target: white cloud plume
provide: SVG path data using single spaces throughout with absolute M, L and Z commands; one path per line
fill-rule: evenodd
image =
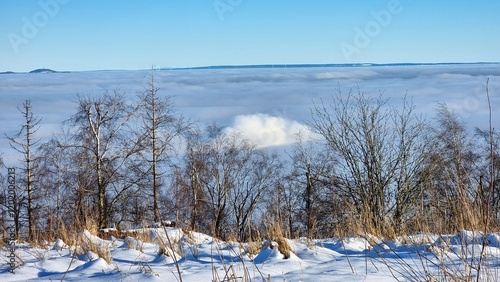
M 226 133 L 238 133 L 243 138 L 247 139 L 258 147 L 266 147 L 290 144 L 296 142 L 299 133 L 303 141 L 312 139 L 314 134 L 311 131 L 307 126 L 296 121 L 291 120 L 266 114 L 258 113 L 260 114 L 244 115 L 235 116 L 232 127 L 226 128 Z

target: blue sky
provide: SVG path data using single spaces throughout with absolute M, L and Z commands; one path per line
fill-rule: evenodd
M 335 1 L 331 0 L 151 0 L 147 1 L 91 0 L 0 0 L 0 71 L 26 71 L 44 67 L 59 70 L 134 69 L 146 69 L 153 65 L 160 67 L 179 67 L 237 64 L 347 63 L 366 62 L 380 63 L 403 62 L 500 62 L 500 0 L 460 1 L 388 0 Z

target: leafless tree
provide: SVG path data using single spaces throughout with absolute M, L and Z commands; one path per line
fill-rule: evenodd
M 415 179 L 423 161 L 424 147 L 420 142 L 419 136 L 425 133 L 425 123 L 414 114 L 414 107 L 405 100 L 403 109 L 399 110 L 387 105 L 387 101 L 381 93 L 378 97 L 373 97 L 363 94 L 358 87 L 356 95 L 351 92 L 344 97 L 339 89 L 329 105 L 322 104 L 314 106 L 311 127 L 319 134 L 323 136 L 338 160 L 338 166 L 336 182 L 343 191 L 343 196 L 351 203 L 365 228 L 374 233 L 388 233 L 392 229 L 399 229 L 407 216 L 405 212 L 413 206 L 421 193 L 420 187 Z
M 164 168 L 170 157 L 168 153 L 171 152 L 173 147 L 172 142 L 186 127 L 181 116 L 177 116 L 174 112 L 174 107 L 169 97 L 158 97 L 159 88 L 155 87 L 155 76 L 153 70 L 148 88 L 140 95 L 140 102 L 139 117 L 142 123 L 143 144 L 144 148 L 143 154 L 146 162 L 147 174 L 152 179 L 151 187 L 153 202 L 153 206 L 154 222 L 161 222 L 159 204 L 160 185 L 161 178 L 164 174 Z
M 202 178 L 206 175 L 207 167 L 207 157 L 209 154 L 211 146 L 198 127 L 193 126 L 183 134 L 186 141 L 186 149 L 181 163 L 175 167 L 174 175 L 171 190 L 173 192 L 170 199 L 180 221 L 178 223 L 192 230 L 208 233 L 213 232 L 212 223 L 212 214 L 209 203 L 208 198 L 203 188 Z
M 268 196 L 272 188 L 276 186 L 277 180 L 277 176 L 281 175 L 282 166 L 276 154 L 262 149 L 256 149 L 249 144 L 241 143 L 235 148 L 230 148 L 227 153 L 229 160 L 238 168 L 234 177 L 234 187 L 229 192 L 231 206 L 231 214 L 234 218 L 239 240 L 242 241 L 248 239 L 252 231 L 251 225 L 255 211 L 260 204 L 263 196 Z M 233 150 L 237 151 L 236 155 Z
M 237 154 L 236 143 L 230 144 L 222 132 L 222 128 L 216 125 L 212 125 L 209 129 L 209 140 L 206 141 L 211 143 L 206 150 L 206 169 L 203 173 L 201 179 L 204 191 L 207 197 L 206 201 L 210 208 L 212 220 L 213 220 L 211 233 L 217 237 L 222 237 L 228 233 L 229 207 L 229 192 L 233 187 L 233 183 L 237 168 L 230 161 L 230 153 Z M 234 143 L 237 141 L 233 139 Z
M 258 207 L 263 203 L 262 199 L 264 195 L 269 196 L 270 191 L 277 183 L 276 178 L 280 175 L 281 165 L 277 155 L 255 147 L 237 133 L 228 133 L 221 127 L 215 124 L 208 127 L 207 136 L 203 137 L 197 131 L 188 140 L 188 146 L 183 168 L 179 173 L 175 183 L 178 189 L 176 194 L 181 206 L 189 207 L 189 211 L 183 211 L 184 216 L 189 216 L 190 228 L 196 228 L 222 238 L 232 235 L 236 236 L 241 240 L 251 237 L 253 223 L 255 219 L 254 214 Z
M 479 139 L 481 146 L 477 146 L 475 147 L 481 151 L 479 153 L 482 160 L 482 164 L 478 172 L 481 178 L 480 193 L 482 203 L 481 206 L 485 208 L 488 207 L 491 209 L 491 221 L 497 225 L 500 224 L 500 132 L 493 130 L 484 130 L 476 127 L 475 134 Z
M 36 234 L 34 208 L 34 172 L 36 169 L 33 165 L 35 157 L 33 152 L 40 140 L 35 139 L 35 135 L 40 127 L 41 118 L 34 116 L 32 110 L 31 101 L 27 99 L 23 102 L 23 107 L 18 109 L 23 116 L 24 121 L 19 132 L 13 136 L 8 136 L 6 135 L 10 143 L 11 147 L 21 154 L 22 154 L 23 169 L 23 173 L 25 177 L 25 189 L 27 196 L 27 200 L 26 204 L 28 221 L 28 237 L 30 241 L 34 241 Z
M 39 150 L 39 157 L 36 161 L 38 169 L 36 177 L 39 184 L 38 195 L 39 201 L 37 209 L 39 213 L 44 213 L 40 218 L 44 218 L 47 222 L 40 222 L 39 225 L 47 231 L 45 237 L 54 239 L 53 235 L 60 236 L 61 232 L 63 200 L 63 195 L 67 190 L 69 178 L 68 171 L 71 166 L 65 166 L 65 155 L 62 148 L 58 144 L 57 140 L 53 139 L 41 144 Z
M 285 204 L 283 209 L 296 214 L 293 223 L 296 225 L 300 223 L 305 227 L 305 236 L 311 240 L 314 236 L 318 237 L 325 233 L 333 233 L 329 225 L 338 224 L 338 217 L 333 214 L 337 206 L 335 197 L 335 160 L 329 149 L 325 147 L 324 142 L 312 141 L 303 141 L 300 134 L 291 154 L 292 169 L 287 178 L 293 181 L 287 185 L 287 186 L 281 194 Z M 299 201 L 291 204 L 288 199 L 295 199 Z M 293 228 L 292 223 L 288 222 L 289 228 Z M 300 208 L 298 211 L 292 212 L 292 210 Z M 297 194 L 292 196 L 290 192 Z M 292 221 L 290 217 L 288 221 Z
M 190 217 L 190 230 L 196 230 L 198 223 L 201 223 L 201 216 L 206 204 L 203 200 L 206 196 L 203 190 L 201 177 L 204 171 L 207 169 L 206 164 L 206 152 L 208 148 L 208 144 L 203 143 L 200 136 L 201 134 L 197 128 L 192 128 L 191 133 L 187 139 L 186 164 L 187 162 L 186 172 L 188 180 L 186 187 L 187 187 L 188 194 L 187 198 L 190 198 L 189 204 L 191 212 Z
M 0 167 L 7 171 L 6 177 L 2 174 L 0 177 L 0 207 L 2 207 L 1 221 L 4 226 L 0 229 L 4 239 L 9 237 L 13 237 L 18 240 L 24 240 L 28 237 L 24 236 L 26 217 L 27 195 L 25 188 L 22 184 L 25 181 L 20 181 L 23 175 L 18 173 L 17 167 L 6 167 L 1 156 L 0 157 Z M 7 230 L 7 226 L 10 228 L 14 227 L 15 236 L 11 235 L 12 229 Z
M 426 184 L 429 201 L 431 206 L 438 214 L 431 217 L 443 222 L 435 224 L 435 228 L 439 228 L 444 232 L 454 231 L 458 229 L 473 229 L 478 218 L 472 205 L 478 196 L 480 180 L 475 170 L 478 166 L 479 156 L 475 150 L 474 141 L 467 131 L 465 123 L 460 120 L 457 115 L 450 111 L 443 103 L 437 110 L 436 121 L 431 144 L 432 150 L 429 154 L 425 169 L 425 176 L 429 179 Z
M 98 227 L 103 228 L 108 225 L 113 207 L 128 189 L 135 187 L 136 180 L 126 177 L 128 165 L 140 151 L 139 137 L 135 138 L 128 129 L 129 123 L 136 113 L 135 109 L 128 105 L 123 94 L 117 90 L 111 93 L 107 91 L 100 96 L 95 97 L 78 95 L 78 111 L 70 118 L 69 123 L 74 128 L 73 145 L 84 151 L 82 157 L 89 157 L 84 160 L 82 169 L 92 171 L 91 183 L 84 185 L 91 188 L 90 192 L 97 197 Z

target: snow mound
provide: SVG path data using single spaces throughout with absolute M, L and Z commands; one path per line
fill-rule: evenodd
M 446 235 L 442 236 L 436 240 L 435 244 L 439 246 L 448 245 L 461 245 L 482 244 L 484 241 L 485 237 L 481 232 L 477 231 L 473 231 L 461 230 L 458 234 L 452 235 Z
M 369 250 L 372 248 L 369 241 L 364 238 L 355 238 L 349 237 L 351 238 L 345 238 L 340 240 L 334 245 L 336 250 L 337 249 L 341 251 L 341 252 L 352 251 L 357 252 L 361 252 Z
M 181 229 L 177 228 L 166 227 L 162 228 L 150 228 L 150 236 L 152 241 L 156 243 L 166 243 L 170 240 L 172 242 L 177 242 L 181 240 L 184 236 L 184 232 Z
M 120 247 L 125 247 L 129 249 L 135 249 L 135 250 L 139 249 L 141 245 L 143 242 L 140 240 L 133 237 L 128 236 L 124 238 L 123 242 L 124 242 L 122 246 Z
M 77 255 L 78 260 L 86 262 L 92 261 L 100 258 L 99 255 L 91 251 L 88 251 L 82 254 Z
M 263 243 L 263 247 L 259 254 L 252 261 L 257 264 L 270 263 L 274 263 L 284 261 L 282 260 L 298 261 L 299 259 L 294 253 L 293 251 L 290 251 L 289 257 L 286 259 L 286 255 L 280 252 L 278 243 L 273 241 L 267 241 Z M 287 242 L 289 245 L 291 244 Z
M 488 234 L 487 237 L 486 237 L 489 243 L 489 246 L 493 247 L 500 248 L 500 236 L 497 234 Z
M 63 240 L 59 239 L 56 239 L 56 240 L 52 248 L 52 250 L 60 251 L 61 250 L 65 247 L 66 247 L 66 245 Z
M 112 241 L 105 240 L 95 235 L 91 234 L 88 230 L 84 230 L 80 235 L 81 239 L 85 241 L 85 242 L 89 242 L 94 244 L 103 246 L 107 246 L 112 244 Z
M 96 258 L 96 259 L 89 261 L 84 264 L 79 266 L 69 272 L 81 272 L 91 274 L 100 274 L 100 275 L 112 272 L 114 269 L 102 258 Z

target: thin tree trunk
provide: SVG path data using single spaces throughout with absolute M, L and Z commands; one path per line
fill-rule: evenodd
M 306 181 L 307 179 L 306 194 L 306 217 L 307 237 L 308 239 L 312 239 L 313 231 L 313 226 L 312 205 L 312 184 L 310 176 L 310 165 L 308 164 L 307 163 Z
M 30 121 L 29 123 L 30 118 L 29 113 L 30 115 L 30 105 L 29 101 L 26 101 L 25 106 L 25 117 L 27 122 L 26 127 L 26 165 L 27 187 L 27 211 L 28 215 L 29 235 L 29 241 L 33 241 L 35 238 L 35 233 L 33 213 L 33 189 L 32 185 L 33 183 L 31 161 L 32 161 L 31 156 L 31 141 L 32 135 Z
M 152 143 L 152 159 L 153 193 L 153 204 L 154 222 L 161 222 L 158 201 L 159 188 L 157 167 L 158 159 L 157 136 L 158 125 L 157 122 L 156 95 L 156 91 L 154 81 L 154 72 L 152 69 L 151 86 L 151 119 L 152 125 L 151 123 Z

